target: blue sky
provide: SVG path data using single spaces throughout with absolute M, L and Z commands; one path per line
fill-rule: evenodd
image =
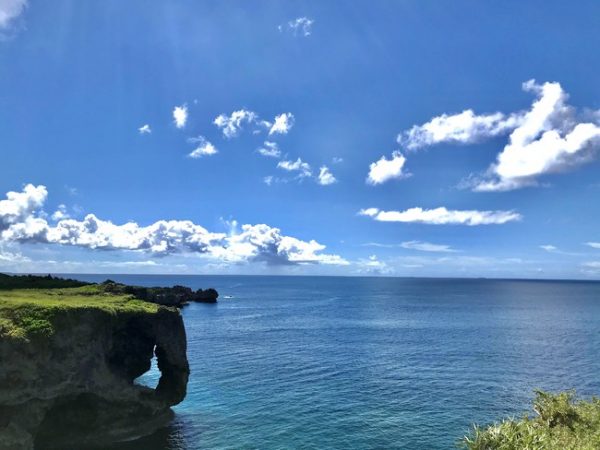
M 600 3 L 586 0 L 574 5 L 556 1 L 454 2 L 451 8 L 438 1 L 252 1 L 70 1 L 0 0 L 0 270 L 45 272 L 287 274 L 429 276 L 467 276 L 599 279 L 600 275 L 600 183 L 598 155 L 600 148 L 600 85 L 597 81 Z

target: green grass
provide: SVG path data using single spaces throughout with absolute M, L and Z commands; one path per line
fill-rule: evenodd
M 107 293 L 98 285 L 89 285 L 75 288 L 0 290 L 0 338 L 27 340 L 49 337 L 54 334 L 61 318 L 66 313 L 76 310 L 98 310 L 113 316 L 123 312 L 127 315 L 158 313 L 160 306 L 139 300 L 130 295 L 118 295 Z
M 483 428 L 475 426 L 472 432 L 460 442 L 459 447 L 470 450 L 576 450 L 595 450 L 600 449 L 600 399 L 594 398 L 588 401 L 576 400 L 574 391 L 555 394 L 537 391 L 533 407 L 536 414 L 534 417 L 524 416 L 521 420 L 509 419 Z

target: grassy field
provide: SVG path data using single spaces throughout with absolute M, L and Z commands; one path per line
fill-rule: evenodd
M 117 313 L 142 314 L 152 314 L 158 312 L 160 307 L 154 304 L 135 299 L 130 295 L 118 295 L 106 293 L 98 284 L 72 288 L 36 289 L 0 289 L 0 338 L 18 339 L 27 340 L 39 337 L 48 337 L 54 333 L 56 324 L 61 314 L 77 309 L 88 309 L 100 310 L 113 315 Z
M 536 414 L 533 418 L 526 416 L 519 420 L 509 419 L 483 428 L 475 427 L 470 435 L 464 438 L 459 446 L 469 450 L 583 450 L 595 450 L 600 449 L 600 399 L 594 398 L 588 401 L 576 400 L 574 392 L 568 392 L 557 394 L 553 394 L 537 391 L 533 407 Z

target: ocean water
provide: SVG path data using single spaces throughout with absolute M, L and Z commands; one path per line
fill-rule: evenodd
M 583 396 L 600 395 L 600 283 L 547 281 L 314 277 L 176 276 L 114 276 L 110 278 L 137 285 L 187 285 L 193 288 L 215 287 L 221 294 L 219 304 L 192 304 L 182 310 L 187 332 L 191 375 L 186 399 L 174 408 L 176 415 L 172 425 L 149 437 L 115 446 L 115 450 L 197 449 L 451 449 L 473 423 L 484 424 L 529 410 L 534 388 L 553 390 L 575 389 Z M 158 373 L 155 368 L 142 377 L 141 383 L 156 384 Z M 107 276 L 76 276 L 90 280 L 103 280 Z

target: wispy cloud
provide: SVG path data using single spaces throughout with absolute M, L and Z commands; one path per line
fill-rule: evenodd
M 144 125 L 138 128 L 139 135 L 140 134 L 150 134 L 152 130 L 149 124 L 144 124 Z
M 519 213 L 512 211 L 489 211 L 467 210 L 449 210 L 444 207 L 432 209 L 424 209 L 419 207 L 415 207 L 402 211 L 383 211 L 376 208 L 369 208 L 360 210 L 359 215 L 367 216 L 377 221 L 388 222 L 419 223 L 441 225 L 449 224 L 456 225 L 466 225 L 471 226 L 495 224 L 503 224 L 514 221 L 518 221 L 523 218 Z
M 500 112 L 484 115 L 477 115 L 470 109 L 454 115 L 443 114 L 422 125 L 415 125 L 411 129 L 400 134 L 397 139 L 398 143 L 411 150 L 446 142 L 468 144 L 474 143 L 484 139 L 509 132 L 517 126 L 523 119 L 518 115 L 512 115 L 506 116 Z
M 232 138 L 238 136 L 243 129 L 245 125 L 254 125 L 254 133 L 257 134 L 264 130 L 267 130 L 269 136 L 280 134 L 287 134 L 293 126 L 295 121 L 294 115 L 290 112 L 279 114 L 271 121 L 265 120 L 261 120 L 259 116 L 256 112 L 242 108 L 242 109 L 233 112 L 229 115 L 223 113 L 216 117 L 213 122 L 216 126 L 220 128 L 226 138 Z
M 240 109 L 231 113 L 230 115 L 222 114 L 216 117 L 213 123 L 220 128 L 226 138 L 231 138 L 237 136 L 243 127 L 243 125 L 252 123 L 258 119 L 258 115 L 252 111 L 244 109 Z
M 304 177 L 312 177 L 312 171 L 311 166 L 300 158 L 295 161 L 288 160 L 284 161 L 280 161 L 277 165 L 277 167 L 286 171 L 291 172 L 299 172 L 299 176 Z
M 200 158 L 204 156 L 210 156 L 218 153 L 218 151 L 214 145 L 210 142 L 203 136 L 199 136 L 195 138 L 189 138 L 188 142 L 196 145 L 196 147 L 188 156 L 192 158 Z
M 600 242 L 587 242 L 586 245 L 595 249 L 600 249 Z
M 266 157 L 279 158 L 281 157 L 281 152 L 277 143 L 270 141 L 264 141 L 263 146 L 258 149 L 258 153 Z
M 12 24 L 14 20 L 20 16 L 28 5 L 28 0 L 0 0 L 0 31 L 8 29 Z
M 279 31 L 290 31 L 293 35 L 307 37 L 311 35 L 312 31 L 312 27 L 315 21 L 307 17 L 298 17 L 298 18 L 288 21 L 286 25 L 279 25 L 278 27 Z
M 450 246 L 443 244 L 436 244 L 420 241 L 414 240 L 412 241 L 406 241 L 401 243 L 400 245 L 402 248 L 420 251 L 425 252 L 436 252 L 449 253 L 458 252 Z

